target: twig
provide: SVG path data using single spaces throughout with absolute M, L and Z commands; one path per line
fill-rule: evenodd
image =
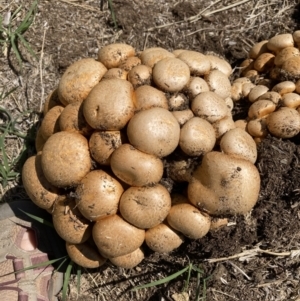
M 239 300 L 237 299 L 233 296 L 221 291 L 215 289 L 211 289 L 213 293 L 214 292 L 215 292 L 229 297 L 235 300 Z
M 41 90 L 40 104 L 39 108 L 39 112 L 42 112 L 42 108 L 44 99 L 44 93 L 43 76 L 43 69 L 42 71 L 43 66 L 44 48 L 46 32 L 48 28 L 46 23 L 44 27 L 44 30 L 42 44 L 41 52 L 39 66 L 40 70 L 40 74 Z
M 92 7 L 92 6 L 84 4 L 81 4 L 75 3 L 71 0 L 58 0 L 60 1 L 74 6 L 83 8 L 84 9 L 93 11 L 97 12 L 101 12 L 102 14 L 102 11 L 100 9 Z
M 252 280 L 251 277 L 250 277 L 240 268 L 236 265 L 230 261 L 227 261 L 236 269 L 250 281 Z

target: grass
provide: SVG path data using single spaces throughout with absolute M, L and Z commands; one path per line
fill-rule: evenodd
M 26 14 L 23 20 L 20 24 L 17 24 L 17 18 L 18 14 L 22 11 L 23 7 L 22 5 L 17 8 L 12 14 L 10 12 L 6 13 L 5 17 L 0 17 L 0 44 L 2 45 L 2 49 L 3 53 L 7 56 L 9 55 L 11 49 L 12 49 L 18 61 L 21 70 L 22 72 L 22 63 L 23 59 L 18 47 L 19 41 L 23 44 L 32 56 L 37 60 L 37 56 L 32 49 L 28 41 L 24 37 L 24 35 L 31 25 L 33 23 L 38 4 L 38 0 L 35 0 L 32 4 L 29 10 Z
M 200 269 L 201 268 L 195 266 L 191 263 L 181 270 L 162 279 L 152 282 L 133 288 L 132 291 L 136 291 L 140 289 L 152 287 L 164 284 L 169 282 L 177 278 L 186 273 L 187 274 L 186 278 L 184 282 L 184 286 L 182 292 L 182 293 L 186 293 L 189 287 L 190 282 L 191 278 L 192 272 L 196 272 L 197 276 L 197 285 L 195 295 L 196 295 L 194 300 L 197 301 L 205 301 L 206 299 L 206 290 L 207 280 L 210 278 L 203 278 L 204 271 Z

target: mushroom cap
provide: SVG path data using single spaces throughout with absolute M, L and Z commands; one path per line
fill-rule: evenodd
M 190 202 L 195 206 L 207 212 L 212 215 L 224 215 L 245 214 L 251 210 L 257 202 L 260 188 L 260 177 L 257 168 L 249 161 L 219 152 L 211 152 L 204 155 L 201 165 L 194 171 L 192 179 L 188 186 L 188 197 Z
M 188 95 L 190 99 L 192 99 L 200 93 L 210 91 L 210 89 L 207 82 L 202 78 L 200 77 L 190 77 L 190 79 L 186 86 L 184 90 Z
M 132 68 L 129 72 L 127 78 L 129 82 L 133 85 L 135 89 L 140 86 L 145 85 L 150 85 L 152 76 L 152 70 L 149 66 L 143 65 L 139 65 L 137 66 Z
M 108 79 L 101 82 L 95 86 L 89 94 L 83 105 L 83 111 L 85 119 L 92 128 L 103 130 L 119 130 L 123 128 L 134 114 L 133 93 L 133 88 L 129 81 L 118 79 Z
M 182 52 L 176 57 L 181 60 L 187 64 L 190 70 L 191 75 L 198 76 L 202 76 L 206 74 L 210 71 L 211 66 L 210 61 L 204 54 L 194 51 L 187 50 Z
M 217 140 L 221 138 L 224 134 L 230 130 L 234 129 L 236 127 L 231 115 L 227 115 L 229 116 L 225 116 L 224 118 L 217 121 L 212 124 L 213 127 L 215 131 L 215 135 Z
M 257 100 L 258 100 L 259 97 L 267 92 L 268 92 L 269 88 L 267 86 L 263 85 L 256 85 L 258 86 L 253 86 L 250 90 L 248 94 L 248 100 L 253 103 L 254 102 Z
M 229 110 L 223 98 L 222 98 L 215 93 L 210 91 L 209 92 L 205 92 L 201 93 L 195 97 L 192 101 L 191 105 L 191 109 L 195 115 L 208 121 L 212 123 L 223 118 L 228 115 Z
M 257 158 L 257 148 L 255 143 L 251 136 L 247 132 L 240 128 L 235 128 L 226 132 L 221 139 L 220 144 L 220 148 L 225 154 L 232 155 L 239 158 L 247 160 L 254 164 Z
M 277 53 L 282 49 L 288 47 L 292 47 L 294 46 L 294 42 L 292 34 L 288 34 L 290 33 L 286 34 L 280 34 L 273 37 L 268 41 L 267 45 L 268 49 L 276 53 Z
M 298 80 L 300 77 L 300 56 L 296 56 L 290 58 L 283 63 L 281 69 L 281 73 L 283 77 L 289 80 Z
M 272 89 L 272 91 L 274 91 L 280 94 L 281 96 L 287 93 L 290 93 L 295 91 L 296 87 L 295 83 L 292 81 L 283 81 L 275 85 Z
M 55 89 L 49 93 L 45 101 L 43 108 L 43 115 L 45 116 L 49 110 L 55 106 L 63 106 L 63 104 L 59 101 L 58 94 L 58 90 L 57 88 Z
M 173 115 L 176 119 L 180 125 L 181 126 L 182 126 L 189 120 L 194 117 L 194 116 L 193 112 L 189 109 L 185 109 L 187 110 L 177 111 L 173 111 L 172 113 Z
M 180 246 L 183 242 L 184 240 L 183 236 L 173 229 L 167 224 L 166 223 L 162 223 L 152 228 L 147 230 L 145 234 L 145 241 L 149 248 L 154 251 L 160 253 L 169 253 Z
M 115 150 L 112 154 L 110 162 L 112 171 L 119 179 L 128 184 L 132 186 L 143 186 L 152 185 L 157 183 L 161 180 L 163 173 L 163 162 L 157 157 L 140 151 L 129 144 L 123 144 Z
M 297 135 L 300 131 L 300 116 L 298 112 L 294 109 L 286 107 L 281 107 L 276 111 L 270 114 L 267 118 L 267 127 L 271 134 L 279 138 L 291 138 Z
M 127 128 L 127 135 L 130 143 L 139 150 L 149 154 L 152 154 L 158 157 L 163 157 L 172 153 L 178 145 L 180 133 L 180 126 L 172 113 L 165 109 L 161 108 L 152 108 L 147 110 L 141 111 L 133 116 L 130 121 Z
M 119 68 L 111 68 L 104 74 L 102 80 L 111 79 L 116 78 L 126 80 L 127 78 L 128 72 L 123 69 Z
M 182 93 L 175 93 L 169 97 L 168 102 L 169 110 L 172 111 L 179 111 L 187 109 L 189 109 L 189 100 L 187 96 Z
M 101 256 L 95 248 L 88 243 L 87 242 L 79 244 L 74 244 L 66 242 L 66 249 L 70 259 L 80 266 L 86 268 L 97 268 L 104 264 L 107 260 Z
M 232 68 L 231 66 L 226 60 L 215 55 L 209 54 L 208 55 L 207 53 L 206 58 L 209 59 L 211 66 L 211 70 L 217 69 L 218 70 L 222 72 L 229 77 L 230 76 L 232 72 Z
M 151 68 L 153 68 L 156 63 L 166 58 L 175 58 L 175 55 L 165 49 L 158 47 L 152 47 L 154 48 L 149 48 L 143 51 L 140 55 L 140 57 L 142 64 L 147 66 Z
M 120 216 L 116 215 L 112 215 L 99 220 L 94 224 L 92 233 L 94 241 L 101 255 L 107 258 L 117 257 L 128 254 L 132 252 L 141 246 L 144 240 L 145 236 L 145 230 L 139 229 L 125 221 Z
M 268 72 L 274 65 L 275 55 L 271 53 L 261 53 L 256 59 L 253 64 L 254 69 L 258 71 L 259 72 Z
M 253 137 L 263 138 L 266 137 L 269 132 L 268 133 L 267 124 L 267 119 L 265 118 L 260 118 L 258 119 L 254 119 L 249 121 L 246 128 L 247 132 Z
M 107 45 L 100 49 L 98 53 L 98 60 L 109 69 L 118 67 L 121 63 L 122 63 L 127 60 L 126 59 L 135 55 L 135 49 L 131 46 L 126 44 L 121 43 L 117 43 L 113 44 Z
M 211 221 L 208 215 L 203 213 L 194 206 L 190 204 L 186 203 L 177 204 L 172 206 L 168 215 L 167 218 L 168 223 L 171 227 L 180 232 L 190 239 L 197 239 L 201 238 L 207 234 L 210 228 Z
M 122 186 L 118 181 L 103 170 L 93 170 L 86 175 L 81 181 L 77 187 L 75 192 L 76 194 L 76 202 L 77 206 L 81 213 L 84 217 L 91 221 L 95 221 L 108 215 L 112 215 L 117 213 L 120 198 L 124 190 Z
M 158 87 L 164 91 L 171 92 L 176 92 L 181 91 L 185 87 L 188 82 L 190 78 L 190 71 L 188 65 L 181 60 L 177 58 L 165 58 L 156 63 L 153 69 L 153 81 Z
M 255 60 L 261 54 L 269 51 L 267 47 L 268 40 L 264 40 L 257 43 L 251 48 L 249 52 L 249 56 L 250 58 Z
M 22 169 L 22 182 L 27 194 L 32 201 L 39 207 L 45 209 L 51 209 L 54 203 L 58 197 L 59 191 L 55 186 L 51 185 L 45 177 L 42 169 L 41 158 L 41 153 L 38 154 L 27 159 Z
M 214 148 L 216 141 L 216 137 L 215 132 L 213 126 L 209 122 L 204 119 L 197 117 L 193 117 L 186 122 L 181 129 L 180 136 L 179 145 L 183 152 L 190 156 L 199 156 L 204 154 L 210 151 Z
M 45 176 L 51 184 L 57 187 L 62 187 L 66 188 L 78 185 L 81 180 L 91 169 L 91 162 L 87 139 L 78 133 L 64 131 L 53 134 L 46 142 L 43 148 L 42 157 L 42 168 Z
M 292 57 L 299 56 L 300 54 L 300 52 L 298 48 L 294 47 L 288 47 L 284 48 L 277 54 L 275 58 L 274 63 L 276 66 L 281 67 L 286 60 Z
M 165 219 L 168 214 L 171 207 L 171 198 L 169 193 L 165 187 L 159 184 L 154 185 L 156 186 L 138 187 L 131 187 L 126 190 L 123 194 L 121 198 L 119 207 L 121 215 L 126 221 L 135 226 L 142 229 L 146 229 L 154 227 L 159 224 Z
M 297 93 L 285 93 L 282 98 L 281 105 L 287 107 L 292 108 L 296 108 L 300 106 L 300 95 Z
M 249 109 L 248 114 L 249 118 L 253 119 L 257 118 L 261 118 L 275 111 L 276 110 L 276 106 L 273 102 L 269 100 L 261 99 L 262 100 L 258 100 L 251 105 Z
M 67 68 L 60 81 L 58 87 L 58 94 L 60 102 L 66 105 L 70 103 L 77 102 L 82 102 L 87 97 L 89 93 L 92 89 L 101 79 L 107 70 L 105 66 L 101 63 L 91 58 L 84 58 L 74 63 Z
M 131 56 L 133 57 L 129 57 L 124 61 L 120 64 L 119 64 L 118 68 L 120 68 L 128 72 L 133 68 L 141 64 L 141 62 L 140 58 L 139 58 L 135 56 Z
M 144 254 L 140 247 L 132 252 L 128 254 L 123 255 L 116 257 L 112 257 L 108 259 L 116 266 L 121 267 L 126 269 L 130 269 L 138 265 L 144 258 Z

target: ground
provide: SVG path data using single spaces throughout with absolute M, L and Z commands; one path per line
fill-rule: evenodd
M 115 25 L 107 1 L 84 0 L 40 0 L 34 21 L 25 35 L 37 57 L 33 57 L 20 42 L 19 47 L 23 59 L 22 69 L 11 48 L 6 55 L 4 46 L 0 54 L 0 99 L 1 159 L 4 167 L 4 150 L 10 162 L 17 158 L 18 164 L 11 167 L 12 172 L 19 172 L 25 159 L 34 153 L 34 133 L 40 121 L 42 105 L 48 93 L 56 87 L 61 76 L 67 67 L 80 58 L 95 57 L 102 46 L 116 42 L 128 43 L 139 51 L 154 46 L 163 47 L 171 51 L 179 48 L 195 50 L 205 53 L 212 51 L 224 57 L 235 67 L 245 58 L 252 45 L 280 33 L 291 33 L 299 28 L 300 18 L 299 4 L 297 0 L 216 1 L 192 0 L 188 1 L 162 0 L 111 0 L 116 18 Z M 231 219 L 229 226 L 208 234 L 205 238 L 195 241 L 186 240 L 180 248 L 168 255 L 158 255 L 145 247 L 145 259 L 139 266 L 128 271 L 108 264 L 96 270 L 84 270 L 81 279 L 81 288 L 77 294 L 75 275 L 72 279 L 69 292 L 69 300 L 174 300 L 171 295 L 182 292 L 187 272 L 166 284 L 133 292 L 131 288 L 160 279 L 183 269 L 190 263 L 203 271 L 201 275 L 193 271 L 187 289 L 190 300 L 196 300 L 197 289 L 201 290 L 199 300 L 243 300 L 247 301 L 262 300 L 300 300 L 300 204 L 299 200 L 300 182 L 300 141 L 298 136 L 289 141 L 268 137 L 258 147 L 259 156 L 256 165 L 260 173 L 262 182 L 259 200 L 253 211 L 246 216 L 238 216 Z M 14 199 L 27 198 L 18 175 L 11 174 L 6 184 L 2 171 L 1 178 L 0 195 L 3 201 Z M 33 0 L 5 0 L 0 2 L 0 14 L 3 18 L 8 11 L 14 12 L 22 3 L 23 7 L 17 16 L 16 25 L 23 19 Z M 4 135 L 3 126 L 9 122 L 9 115 L 3 109 L 9 112 L 13 119 L 17 119 L 13 131 Z M 3 95 L 15 88 L 5 99 Z M 246 112 L 241 110 L 239 116 Z

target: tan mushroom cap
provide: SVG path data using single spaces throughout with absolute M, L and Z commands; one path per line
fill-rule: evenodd
M 266 137 L 269 132 L 268 133 L 267 124 L 267 119 L 265 118 L 260 118 L 258 119 L 250 120 L 247 125 L 247 132 L 252 136 L 256 138 L 262 138 Z
M 277 105 L 281 100 L 281 95 L 277 92 L 273 91 L 269 91 L 265 93 L 260 96 L 259 96 L 257 100 L 259 100 L 263 99 L 272 101 L 273 103 Z
M 87 242 L 79 244 L 74 244 L 66 242 L 66 250 L 71 260 L 80 266 L 86 268 L 97 268 L 103 265 L 106 261 L 106 259 L 101 256 L 95 248 L 88 243 Z
M 181 60 L 177 58 L 165 58 L 156 63 L 153 69 L 153 81 L 158 87 L 164 91 L 171 92 L 176 92 L 181 91 L 185 87 L 188 82 L 190 78 L 190 71 L 188 65 Z
M 300 54 L 300 52 L 298 48 L 294 47 L 288 47 L 284 48 L 277 54 L 275 58 L 274 63 L 276 66 L 281 67 L 286 60 L 292 57 L 299 56 Z
M 264 40 L 260 42 L 255 44 L 250 50 L 249 52 L 249 56 L 250 58 L 255 60 L 258 57 L 263 53 L 265 53 L 269 51 L 267 47 L 268 40 Z
M 121 198 L 119 207 L 121 215 L 126 221 L 135 226 L 142 229 L 148 229 L 154 227 L 159 224 L 165 219 L 168 214 L 171 207 L 171 198 L 169 193 L 165 187 L 159 184 L 153 186 L 141 187 L 131 187 L 126 190 L 123 194 Z
M 81 213 L 84 217 L 91 221 L 95 221 L 108 215 L 112 215 L 117 213 L 120 198 L 124 190 L 122 186 L 118 181 L 103 170 L 93 170 L 84 177 L 79 184 L 76 189 L 76 202 L 77 206 Z
M 177 111 L 173 111 L 172 113 L 173 115 L 176 119 L 180 125 L 181 126 L 182 126 L 189 120 L 194 117 L 194 116 L 193 112 L 189 109 L 185 109 L 187 110 Z
M 261 85 L 256 85 L 258 86 L 254 86 L 250 91 L 248 95 L 248 100 L 253 103 L 262 95 L 268 92 L 269 88 L 267 86 Z
M 134 251 L 141 246 L 144 240 L 145 236 L 145 230 L 139 229 L 130 224 L 117 215 L 112 215 L 99 220 L 94 224 L 92 233 L 94 241 L 101 255 L 107 258 L 117 257 L 128 254 Z
M 129 57 L 124 61 L 120 64 L 119 63 L 118 68 L 120 68 L 128 72 L 133 68 L 141 64 L 141 62 L 140 58 L 139 58 L 135 56 L 131 56 L 133 57 Z
M 231 97 L 228 97 L 224 99 L 224 101 L 228 109 L 228 114 L 231 115 L 231 111 L 232 111 L 234 107 L 234 103 Z
M 190 99 L 192 99 L 200 93 L 210 91 L 210 89 L 207 82 L 203 79 L 199 77 L 190 77 L 190 79 L 185 88 L 185 90 L 188 95 Z
M 46 139 L 44 139 L 41 133 L 40 129 L 38 129 L 35 139 L 35 148 L 37 152 L 37 153 L 41 151 L 42 151 L 43 148 L 46 141 Z
M 110 79 L 108 80 L 102 81 L 94 87 L 83 104 L 83 111 L 85 119 L 92 128 L 103 130 L 119 130 L 123 128 L 134 114 L 133 91 L 132 85 L 127 81 L 119 79 Z
M 205 92 L 201 93 L 195 97 L 192 101 L 191 105 L 191 109 L 195 115 L 208 121 L 212 123 L 223 118 L 228 115 L 229 110 L 223 98 L 222 98 L 215 93 L 210 91 L 209 92 Z
M 41 161 L 41 153 L 38 154 L 27 159 L 22 169 L 22 182 L 27 194 L 32 201 L 39 207 L 45 209 L 51 209 L 54 203 L 58 197 L 59 191 L 55 186 L 51 185 L 45 177 L 42 170 Z
M 50 109 L 44 118 L 41 124 L 41 126 L 39 130 L 44 140 L 46 140 L 55 133 L 59 131 L 60 129 L 59 122 L 59 118 L 64 109 L 64 107 L 60 106 L 54 106 L 54 107 Z
M 210 151 L 214 148 L 216 142 L 216 138 L 215 131 L 213 127 L 209 122 L 204 119 L 197 117 L 193 117 L 185 123 L 181 129 L 180 134 L 179 146 L 183 152 L 189 156 L 199 156 L 204 154 Z
M 287 93 L 283 95 L 281 103 L 282 106 L 292 108 L 296 108 L 300 106 L 300 95 L 296 93 Z
M 273 37 L 268 41 L 267 45 L 268 49 L 276 53 L 277 53 L 282 49 L 288 47 L 292 47 L 294 46 L 294 42 L 292 34 L 280 34 Z
M 203 156 L 202 164 L 193 172 L 193 177 L 188 186 L 188 197 L 191 203 L 213 215 L 236 214 L 244 214 L 250 211 L 257 202 L 260 188 L 260 178 L 259 173 L 255 166 L 249 161 L 219 152 L 210 152 Z
M 98 60 L 105 65 L 108 69 L 117 67 L 129 57 L 131 57 L 135 55 L 135 50 L 132 46 L 125 44 L 120 43 L 117 43 L 113 44 L 107 45 L 100 49 L 98 53 Z
M 89 239 L 91 235 L 92 231 L 92 226 L 90 222 L 82 216 L 80 212 L 76 206 L 75 201 L 64 196 L 59 199 L 55 202 L 53 211 L 52 216 L 53 225 L 55 229 L 59 236 L 67 242 L 74 244 L 78 244 L 83 243 Z
M 115 149 L 117 149 L 122 143 L 122 135 L 120 131 L 101 131 L 95 130 L 92 134 L 89 140 L 89 147 L 92 158 L 97 162 L 102 165 L 109 165 L 110 163 L 111 155 Z
M 289 108 L 285 107 L 281 107 L 276 111 L 271 114 L 267 117 L 267 127 L 271 134 L 279 138 L 291 138 L 297 135 L 300 131 L 300 116 L 296 109 Z
M 256 87 L 256 85 L 252 83 L 245 83 L 244 85 L 243 83 L 242 90 L 243 97 L 248 97 L 249 94 L 254 87 Z
M 128 74 L 128 81 L 136 88 L 143 85 L 150 85 L 151 83 L 152 73 L 152 69 L 149 67 L 145 65 L 138 65 L 130 70 Z
M 280 94 L 281 95 L 285 95 L 283 94 L 294 92 L 296 88 L 296 86 L 294 82 L 290 81 L 284 81 L 275 85 L 272 89 L 272 91 L 274 91 Z
M 78 102 L 76 103 L 72 103 L 66 106 L 59 116 L 59 127 L 61 131 L 70 131 L 79 133 L 85 136 L 89 136 L 92 132 L 93 131 L 91 127 L 89 126 L 85 120 L 83 113 L 83 104 Z
M 140 57 L 142 64 L 147 66 L 151 68 L 153 68 L 156 63 L 164 59 L 169 58 L 175 58 L 175 55 L 165 49 L 158 47 L 152 47 L 154 48 L 149 48 L 143 51 L 140 55 Z
M 240 67 L 240 74 L 243 78 L 247 72 L 254 69 L 254 61 L 255 60 L 251 59 L 248 58 L 243 61 L 242 62 L 239 67 Z
M 152 154 L 158 157 L 164 157 L 172 153 L 176 148 L 178 146 L 180 133 L 180 127 L 175 117 L 168 110 L 161 108 L 152 108 L 147 110 L 141 111 L 133 116 L 130 121 L 127 128 L 127 135 L 130 143 L 139 150 L 149 154 Z
M 224 118 L 213 123 L 212 125 L 215 131 L 216 139 L 218 139 L 222 137 L 225 133 L 232 129 L 236 128 L 235 122 L 233 120 L 231 115 L 227 116 L 224 117 Z
M 190 70 L 191 75 L 196 76 L 202 76 L 210 72 L 211 66 L 210 60 L 203 54 L 195 51 L 186 50 L 178 55 L 177 58 L 178 58 L 187 64 Z
M 136 266 L 144 259 L 144 255 L 143 251 L 139 248 L 128 254 L 116 257 L 110 258 L 109 259 L 111 262 L 112 263 L 116 266 L 127 269 L 130 269 Z
M 101 79 L 107 70 L 105 66 L 101 63 L 91 58 L 84 58 L 74 63 L 67 68 L 60 81 L 58 87 L 58 92 L 59 100 L 65 105 L 75 102 L 82 102 L 87 97 L 89 93 L 92 89 Z
M 182 53 L 183 52 L 188 50 L 185 49 L 176 49 L 172 52 L 175 56 L 176 57 Z
M 168 109 L 168 101 L 164 93 L 161 91 L 151 86 L 147 85 L 145 85 L 138 87 L 135 91 L 135 105 L 136 111 L 150 109 L 148 108 L 156 107 L 160 107 L 166 109 Z
M 252 69 L 250 70 L 249 70 L 241 75 L 245 76 L 243 77 L 248 77 L 250 79 L 254 79 L 256 80 L 259 76 L 259 72 L 257 70 L 253 69 Z M 271 72 L 273 70 L 272 68 Z
M 281 73 L 283 73 L 283 76 L 286 78 L 293 80 L 298 80 L 300 77 L 300 56 L 298 56 L 290 58 L 283 63 Z
M 187 203 L 177 204 L 172 206 L 169 213 L 167 217 L 167 221 L 170 226 L 183 234 L 187 237 L 191 239 L 197 239 L 201 238 L 207 234 L 210 228 L 211 223 L 210 218 L 207 214 L 202 213 L 202 212 L 192 205 Z
M 231 96 L 231 84 L 227 76 L 222 72 L 218 70 L 213 70 L 207 74 L 204 78 L 208 85 L 210 89 L 210 91 L 212 91 L 224 99 Z
M 161 180 L 163 173 L 163 162 L 157 157 L 140 151 L 129 144 L 121 144 L 112 154 L 110 163 L 112 171 L 119 179 L 128 184 L 132 186 L 143 186 L 152 185 L 157 183 Z
M 206 58 L 209 59 L 211 66 L 211 70 L 215 70 L 214 69 L 218 70 L 222 72 L 229 77 L 230 76 L 232 72 L 232 68 L 231 66 L 226 60 L 215 55 L 209 54 L 208 55 L 207 53 Z
M 119 68 L 111 68 L 104 74 L 102 80 L 109 79 L 117 78 L 120 79 L 126 80 L 127 78 L 128 72 L 123 69 Z
M 231 97 L 234 102 L 236 102 L 240 100 L 243 96 L 242 90 L 243 84 L 244 83 L 238 82 L 234 82 L 231 87 Z
M 273 101 L 261 99 L 263 100 L 258 100 L 251 105 L 248 112 L 248 116 L 252 119 L 261 118 L 275 111 L 276 109 L 276 105 L 272 102 Z
M 55 89 L 49 93 L 45 101 L 43 108 L 43 112 L 44 116 L 46 115 L 49 110 L 55 106 L 65 106 L 59 101 L 58 94 L 58 90 L 57 88 Z
M 233 123 L 235 123 L 235 127 L 238 128 L 242 128 L 240 129 L 246 130 L 246 128 L 248 121 L 244 119 L 239 119 L 241 120 L 237 120 Z
M 295 84 L 296 87 L 295 92 L 299 94 L 300 94 L 300 80 L 297 80 Z
M 48 181 L 54 186 L 67 188 L 78 185 L 81 180 L 91 169 L 91 162 L 87 139 L 83 136 L 77 133 L 64 131 L 53 134 L 45 143 L 42 154 L 42 166 L 44 174 Z
M 268 72 L 274 65 L 275 55 L 271 53 L 263 53 L 257 57 L 253 65 L 255 70 L 256 70 L 259 72 Z
M 184 240 L 183 236 L 173 229 L 167 224 L 166 223 L 162 223 L 152 228 L 147 230 L 145 234 L 145 241 L 149 248 L 154 251 L 160 253 L 169 253 L 180 246 L 183 242 Z
M 225 154 L 232 155 L 239 158 L 247 160 L 254 164 L 257 158 L 257 150 L 255 142 L 252 138 L 247 132 L 240 128 L 236 128 L 230 130 L 225 133 L 221 139 L 220 144 L 220 148 Z

